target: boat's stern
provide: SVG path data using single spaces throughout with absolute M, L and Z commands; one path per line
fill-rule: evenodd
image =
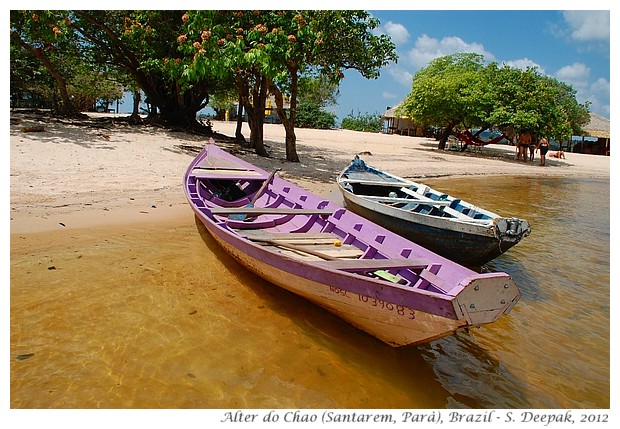
M 523 238 L 527 237 L 531 232 L 530 224 L 525 220 L 517 218 L 499 218 L 494 222 L 497 229 L 498 238 L 503 242 L 512 243 L 517 243 Z
M 501 315 L 509 313 L 521 297 L 521 293 L 516 284 L 508 274 L 502 273 L 491 273 L 487 274 L 481 274 L 470 277 L 463 282 L 464 286 L 463 290 L 457 294 L 453 301 L 455 312 L 468 321 L 468 325 L 475 326 L 495 322 Z

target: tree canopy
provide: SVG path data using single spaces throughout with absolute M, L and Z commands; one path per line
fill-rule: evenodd
M 70 114 L 80 110 L 74 105 L 76 84 L 88 89 L 110 80 L 126 90 L 143 91 L 150 106 L 149 119 L 186 127 L 199 126 L 196 117 L 197 112 L 206 106 L 213 94 L 226 94 L 233 87 L 248 116 L 250 125 L 250 141 L 258 154 L 268 156 L 262 137 L 266 99 L 270 93 L 275 99 L 277 112 L 286 130 L 286 156 L 289 161 L 297 162 L 295 128 L 300 84 L 306 76 L 318 76 L 330 85 L 337 85 L 344 76 L 343 70 L 355 69 L 368 79 L 377 78 L 382 67 L 397 59 L 394 45 L 388 36 L 374 34 L 380 22 L 366 11 L 352 10 L 281 10 L 168 11 L 162 10 L 130 11 L 100 10 L 51 11 L 11 11 L 11 39 L 12 53 L 19 49 L 38 59 L 53 79 L 64 109 Z M 104 80 L 96 85 L 83 74 L 86 67 Z M 17 73 L 11 82 L 26 82 Z M 285 99 L 290 107 L 285 109 Z
M 310 72 L 318 72 L 330 81 L 337 82 L 344 77 L 342 69 L 356 69 L 367 78 L 377 78 L 381 67 L 396 59 L 395 48 L 387 36 L 376 36 L 372 32 L 378 25 L 378 21 L 363 11 L 257 11 L 192 11 L 184 14 L 185 32 L 180 39 L 183 51 L 194 53 L 193 62 L 187 67 L 186 76 L 191 80 L 196 80 L 215 69 L 219 74 L 232 74 L 236 76 L 238 90 L 249 117 L 251 130 L 250 141 L 260 155 L 267 155 L 262 143 L 262 129 L 266 96 L 270 92 L 275 98 L 277 112 L 286 130 L 286 156 L 289 161 L 298 162 L 294 129 L 296 121 L 300 77 Z M 284 110 L 284 98 L 289 98 L 290 109 Z
M 448 137 L 455 129 L 484 129 L 495 128 L 509 137 L 526 132 L 536 135 L 564 139 L 581 132 L 581 126 L 589 121 L 588 106 L 579 104 L 575 97 L 576 92 L 572 87 L 553 78 L 542 74 L 535 67 L 523 70 L 491 63 L 485 66 L 481 54 L 461 53 L 435 59 L 425 68 L 416 73 L 412 82 L 412 89 L 400 107 L 399 112 L 426 126 L 436 126 L 443 129 L 438 148 L 444 148 Z

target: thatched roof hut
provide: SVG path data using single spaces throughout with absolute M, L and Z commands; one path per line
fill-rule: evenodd
M 610 156 L 610 120 L 594 113 L 590 113 L 590 122 L 582 127 L 584 132 L 580 143 L 577 143 L 573 148 L 573 152 L 596 154 Z M 595 141 L 586 141 L 584 137 L 592 137 L 598 139 Z
M 400 106 L 398 105 L 397 105 L 393 107 L 388 107 L 386 111 L 382 114 L 382 118 L 388 119 L 395 118 L 396 116 L 396 109 Z
M 400 103 L 393 107 L 388 107 L 386 111 L 381 116 L 381 118 L 384 122 L 383 132 L 389 134 L 398 134 L 411 136 L 420 135 L 424 131 L 420 129 L 416 129 L 415 124 L 406 116 L 401 116 L 397 114 L 397 110 L 401 103 Z
M 603 138 L 610 138 L 610 120 L 591 112 L 590 117 L 590 122 L 583 127 L 586 136 L 592 137 Z

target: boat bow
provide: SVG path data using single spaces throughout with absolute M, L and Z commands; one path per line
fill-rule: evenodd
M 500 273 L 493 273 L 491 274 L 481 274 L 467 279 L 462 283 L 463 288 L 461 292 L 457 294 L 453 302 L 455 312 L 467 321 L 470 325 L 475 326 L 494 322 L 503 314 L 509 313 L 521 297 L 521 293 L 513 280 L 508 274 L 498 275 Z

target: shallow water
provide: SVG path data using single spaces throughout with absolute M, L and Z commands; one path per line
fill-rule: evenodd
M 500 214 L 526 218 L 532 223 L 533 234 L 486 267 L 511 273 L 524 296 L 511 313 L 494 324 L 417 347 L 393 349 L 321 309 L 252 275 L 223 253 L 192 215 L 171 224 L 20 235 L 11 236 L 11 408 L 564 408 L 610 408 L 610 319 L 609 180 L 485 178 L 435 180 L 427 183 Z

